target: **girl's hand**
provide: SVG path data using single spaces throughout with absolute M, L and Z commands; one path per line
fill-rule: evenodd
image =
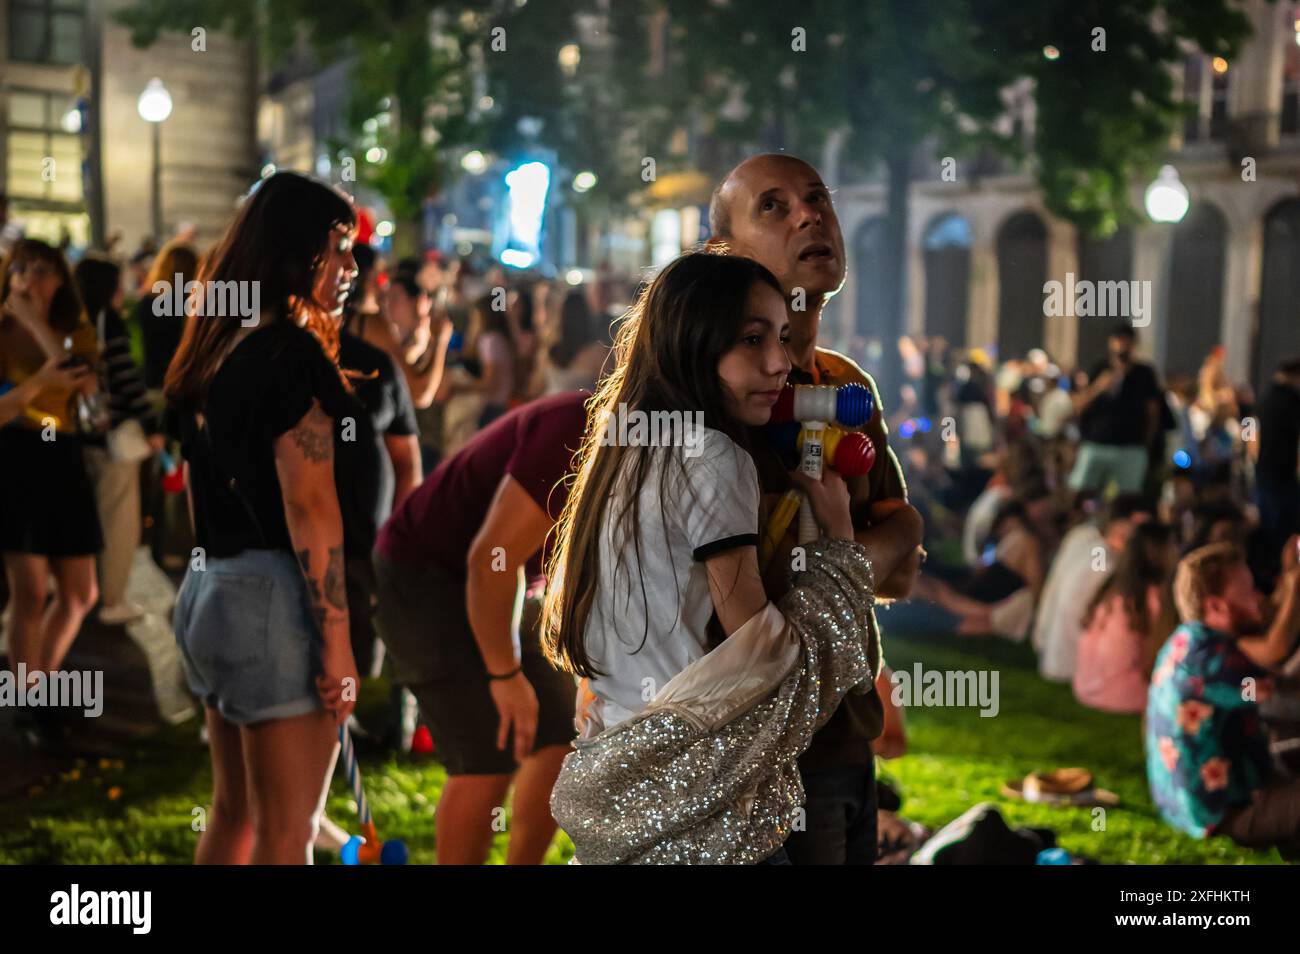
M 818 526 L 827 537 L 846 540 L 854 540 L 854 530 L 850 515 L 848 488 L 841 477 L 833 468 L 825 467 L 821 481 L 814 480 L 800 471 L 791 472 L 791 478 L 796 487 L 804 493 L 809 501 Z
M 539 705 L 534 689 L 521 671 L 508 679 L 494 679 L 489 681 L 490 692 L 499 716 L 497 748 L 504 751 L 512 725 L 514 730 L 514 759 L 520 763 L 532 752 L 537 728 Z
M 40 304 L 30 292 L 22 292 L 11 290 L 4 303 L 4 310 L 11 315 L 21 324 L 29 328 L 41 323 L 43 319 L 42 310 Z
M 318 694 L 325 709 L 331 712 L 337 725 L 342 725 L 353 712 L 359 686 L 359 680 L 350 643 L 345 634 L 343 639 L 326 640 L 322 650 L 322 672 L 316 680 Z
M 82 364 L 63 366 L 66 358 L 62 356 L 56 356 L 48 359 L 32 377 L 40 389 L 53 388 L 69 391 L 81 389 L 90 374 L 90 369 Z

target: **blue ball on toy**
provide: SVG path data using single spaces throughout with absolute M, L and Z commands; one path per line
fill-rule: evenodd
M 840 387 L 836 396 L 836 419 L 841 425 L 851 428 L 863 426 L 869 421 L 874 411 L 874 400 L 872 392 L 864 386 L 856 383 L 850 383 Z
M 380 860 L 382 865 L 405 865 L 408 860 L 408 853 L 406 845 L 400 840 L 384 841 L 381 850 Z

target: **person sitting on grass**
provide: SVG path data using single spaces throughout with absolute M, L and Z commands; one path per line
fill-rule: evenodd
M 947 615 L 948 627 L 963 636 L 1000 635 L 1019 642 L 1027 636 L 1033 621 L 1034 608 L 1044 581 L 1045 549 L 1038 529 L 1051 505 L 1051 499 L 1042 483 L 1028 486 L 1002 508 L 994 524 L 990 544 L 993 548 L 991 561 L 957 588 L 935 577 L 921 576 L 915 591 L 917 597 L 934 602 Z
M 1257 701 L 1272 693 L 1272 671 L 1293 651 L 1300 628 L 1300 557 L 1296 551 L 1298 537 L 1291 537 L 1283 554 L 1283 574 L 1274 598 L 1272 623 L 1264 624 L 1263 598 L 1257 591 L 1241 550 L 1230 544 L 1214 544 L 1191 553 L 1177 566 L 1173 594 L 1183 621 L 1158 654 L 1145 710 L 1146 770 L 1153 798 L 1166 822 L 1198 839 L 1222 833 L 1245 847 L 1277 846 L 1286 858 L 1300 858 L 1300 779 L 1275 780 Z
M 1113 498 L 1100 521 L 1083 521 L 1067 533 L 1051 564 L 1038 605 L 1033 633 L 1033 644 L 1038 654 L 1039 673 L 1047 680 L 1067 682 L 1074 678 L 1078 643 L 1084 626 L 1077 608 L 1088 605 L 1106 579 L 1106 571 L 1121 554 L 1135 528 L 1152 517 L 1151 506 L 1142 495 L 1123 494 Z
M 1106 712 L 1140 713 L 1146 705 L 1150 675 L 1155 655 L 1177 623 L 1170 584 L 1178 556 L 1177 542 L 1172 527 L 1158 523 L 1145 523 L 1134 530 L 1111 575 L 1106 578 L 1083 615 L 1073 683 L 1074 696 L 1083 705 Z M 1062 607 L 1067 613 L 1076 607 Z

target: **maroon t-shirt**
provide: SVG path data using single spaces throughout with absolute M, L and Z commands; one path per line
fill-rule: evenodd
M 503 415 L 473 437 L 458 453 L 441 462 L 405 500 L 379 531 L 376 547 L 381 555 L 393 563 L 432 563 L 455 573 L 465 573 L 469 548 L 484 522 L 501 480 L 509 474 L 553 520 L 558 519 L 567 499 L 569 484 L 566 479 L 585 430 L 587 392 L 574 391 L 541 398 Z M 541 573 L 540 553 L 531 559 L 526 568 L 530 579 Z

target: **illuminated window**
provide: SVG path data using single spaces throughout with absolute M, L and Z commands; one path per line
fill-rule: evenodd
M 9 7 L 10 58 L 17 61 L 65 64 L 83 63 L 83 38 L 85 23 L 85 0 L 11 0 Z
M 7 112 L 5 190 L 11 197 L 44 200 L 59 203 L 81 203 L 83 196 L 82 149 L 79 136 L 65 131 L 64 120 L 74 104 L 66 94 L 13 88 L 7 95 Z

